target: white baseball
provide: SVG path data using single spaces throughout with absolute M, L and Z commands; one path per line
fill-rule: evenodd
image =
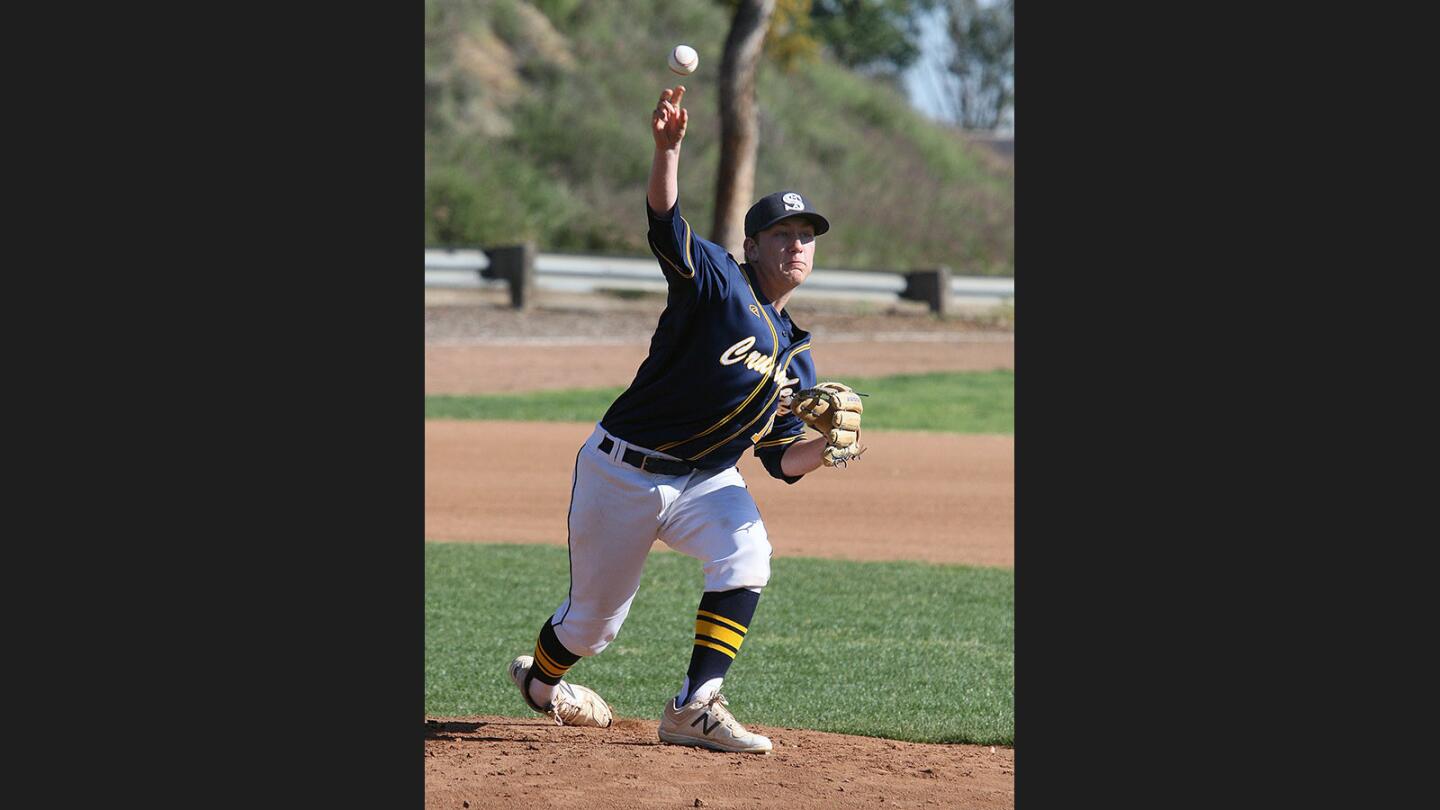
M 671 52 L 668 58 L 669 69 L 679 75 L 688 75 L 694 72 L 698 66 L 698 54 L 692 47 L 685 45 L 677 45 Z

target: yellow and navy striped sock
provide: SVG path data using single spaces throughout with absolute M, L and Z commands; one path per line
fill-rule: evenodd
M 553 686 L 558 683 L 581 656 L 571 653 L 559 640 L 555 633 L 551 622 L 547 619 L 538 636 L 534 654 L 534 664 L 531 669 L 534 679 Z
M 758 604 L 759 593 L 742 588 L 721 592 L 708 592 L 703 595 L 697 613 L 692 657 L 687 671 L 688 683 L 687 694 L 683 696 L 682 703 L 688 702 L 697 688 L 712 679 L 724 677 L 740 648 Z

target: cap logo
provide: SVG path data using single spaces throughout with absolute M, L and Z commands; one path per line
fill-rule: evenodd
M 793 192 L 783 195 L 782 200 L 786 210 L 795 211 L 799 211 L 804 210 L 804 202 L 800 195 Z

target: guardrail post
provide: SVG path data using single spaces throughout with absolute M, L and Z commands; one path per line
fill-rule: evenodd
M 932 270 L 914 271 L 906 274 L 906 287 L 900 294 L 901 299 L 927 301 L 930 311 L 943 317 L 951 308 L 951 292 L 950 287 L 951 273 L 948 267 L 942 266 Z
M 501 279 L 508 282 L 513 307 L 517 309 L 525 309 L 531 300 L 534 286 L 534 262 L 536 250 L 533 241 L 516 245 L 487 248 L 482 248 L 490 262 L 488 267 L 480 271 L 481 279 Z

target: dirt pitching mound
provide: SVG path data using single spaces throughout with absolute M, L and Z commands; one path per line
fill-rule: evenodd
M 954 807 L 982 810 L 1014 808 L 1014 749 L 1009 747 L 921 744 L 750 724 L 746 726 L 771 738 L 775 750 L 765 755 L 731 754 L 665 744 L 658 741 L 656 720 L 618 719 L 610 729 L 560 727 L 543 718 L 526 719 L 474 716 L 426 719 L 425 786 L 426 808 L 594 808 L 601 810 L 644 808 L 739 808 L 784 806 L 789 810 L 829 808 L 899 808 Z

